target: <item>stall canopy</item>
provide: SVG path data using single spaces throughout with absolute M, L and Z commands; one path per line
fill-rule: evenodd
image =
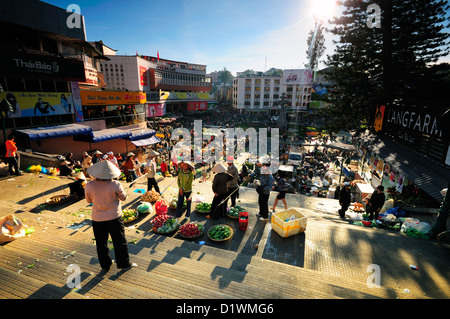
M 131 141 L 134 145 L 139 146 L 143 146 L 148 145 L 155 144 L 160 142 L 160 139 L 154 135 L 155 136 L 153 136 L 149 138 L 137 140 L 133 140 Z
M 96 143 L 120 138 L 126 138 L 131 136 L 131 132 L 128 130 L 119 129 L 113 128 L 109 128 L 111 129 L 105 129 L 91 132 L 91 141 Z
M 443 201 L 443 197 L 440 191 L 448 186 L 448 182 L 450 179 L 450 169 L 420 154 L 415 152 L 385 136 L 378 136 L 367 131 L 357 137 L 365 146 L 392 167 L 392 169 L 406 177 L 423 190 L 439 202 Z
M 77 135 L 87 135 L 92 134 L 92 128 L 89 126 L 77 124 L 72 123 L 72 124 L 55 125 L 53 126 L 39 127 L 27 129 L 23 129 L 15 130 L 16 132 L 28 135 L 30 140 L 39 140 L 60 137 L 72 136 Z
M 156 134 L 156 131 L 151 129 L 141 129 L 139 130 L 134 130 L 130 131 L 131 133 L 131 135 L 129 137 L 131 141 L 149 138 Z
M 327 144 L 321 145 L 328 148 L 330 148 L 335 149 L 343 151 L 355 151 L 355 149 L 353 145 L 347 144 L 340 142 L 332 142 Z

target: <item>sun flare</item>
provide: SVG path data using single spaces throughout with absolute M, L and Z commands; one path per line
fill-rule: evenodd
M 312 14 L 315 18 L 324 19 L 329 19 L 333 17 L 336 13 L 337 4 L 336 6 L 336 0 L 312 0 Z

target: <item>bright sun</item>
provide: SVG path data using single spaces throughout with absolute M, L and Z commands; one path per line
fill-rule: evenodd
M 327 19 L 331 18 L 335 15 L 336 11 L 336 0 L 311 0 L 312 15 L 315 17 L 323 19 Z

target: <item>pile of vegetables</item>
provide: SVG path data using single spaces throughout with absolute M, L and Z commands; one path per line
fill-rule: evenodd
M 214 240 L 220 241 L 222 240 L 226 240 L 230 238 L 232 234 L 232 230 L 230 226 L 226 225 L 215 225 L 208 230 L 208 237 Z
M 177 219 L 169 217 L 167 214 L 163 214 L 165 215 L 160 215 L 156 216 L 152 222 L 153 228 L 153 230 L 158 232 L 161 233 L 169 233 L 177 229 L 178 227 L 178 223 Z
M 154 202 L 160 199 L 161 195 L 157 192 L 154 190 L 150 190 L 152 191 L 148 191 L 141 196 L 141 201 L 146 202 Z
M 169 203 L 169 207 L 176 210 L 177 206 L 178 197 L 174 197 Z M 187 206 L 187 201 L 188 200 L 184 199 L 183 208 L 186 208 Z
M 136 219 L 137 217 L 137 211 L 130 209 L 125 209 L 123 210 L 122 211 L 122 217 L 124 222 L 130 222 Z
M 211 210 L 211 204 L 203 202 L 204 203 L 201 203 L 197 204 L 195 209 L 197 212 L 204 213 L 209 213 Z
M 203 233 L 203 225 L 202 225 L 198 223 L 188 223 L 181 226 L 180 226 L 179 230 L 179 234 L 184 237 L 191 238 L 193 238 L 201 236 Z
M 237 218 L 239 217 L 239 213 L 242 212 L 247 211 L 244 208 L 238 205 L 237 205 L 233 207 L 232 207 L 227 210 L 227 214 L 231 217 L 233 218 Z
M 353 208 L 352 209 L 356 212 L 363 212 L 365 211 L 364 207 L 362 203 L 355 202 L 353 205 Z

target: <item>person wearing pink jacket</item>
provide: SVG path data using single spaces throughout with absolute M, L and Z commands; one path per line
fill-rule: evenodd
M 121 201 L 126 200 L 127 195 L 120 182 L 112 179 L 119 177 L 121 173 L 120 169 L 110 162 L 106 160 L 90 166 L 87 170 L 88 174 L 96 179 L 87 183 L 85 187 L 85 197 L 87 202 L 93 204 L 91 216 L 94 235 L 96 243 L 98 257 L 101 268 L 108 271 L 113 263 L 109 253 L 108 242 L 108 236 L 111 235 L 115 253 L 117 269 L 127 270 L 138 265 L 131 263 L 128 251 L 127 241 L 125 235 L 122 213 Z

